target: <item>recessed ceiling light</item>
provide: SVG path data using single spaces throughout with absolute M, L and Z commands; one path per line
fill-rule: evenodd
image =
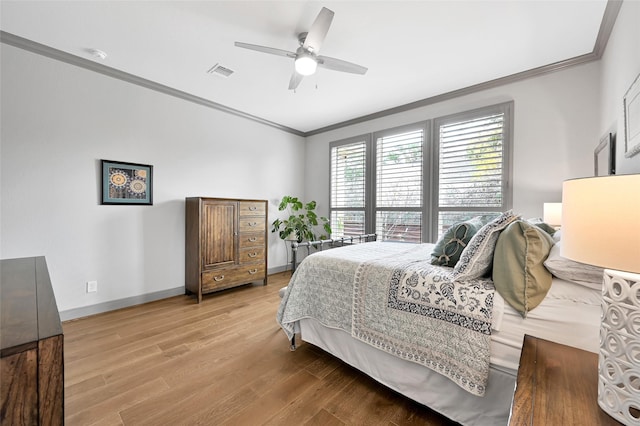
M 86 49 L 87 52 L 97 59 L 104 60 L 107 56 L 106 52 L 103 51 L 98 49 L 90 48 L 91 49 Z

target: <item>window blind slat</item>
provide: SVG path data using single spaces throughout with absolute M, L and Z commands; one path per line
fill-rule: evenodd
M 365 217 L 364 213 L 366 184 L 365 180 L 366 154 L 366 140 L 353 143 L 331 147 L 331 159 L 330 184 L 331 190 L 330 209 L 332 233 L 331 237 L 335 238 L 352 235 L 365 234 Z M 357 210 L 339 210 L 348 208 Z
M 438 208 L 500 208 L 503 204 L 503 181 L 504 153 L 503 149 L 504 113 L 481 116 L 468 120 L 440 125 L 438 130 L 439 140 L 438 173 L 439 179 Z M 438 230 L 440 235 L 455 222 L 475 216 L 480 210 L 475 212 L 467 211 L 438 211 Z
M 381 240 L 407 241 L 420 242 L 422 233 L 421 224 L 421 214 L 417 212 L 382 212 L 382 209 L 393 207 L 397 209 L 422 207 L 423 201 L 423 170 L 424 130 L 410 131 L 381 137 L 376 140 L 376 232 Z
M 350 207 L 360 207 L 364 208 L 365 198 L 365 162 L 366 146 L 365 141 L 333 147 L 331 151 L 331 208 Z

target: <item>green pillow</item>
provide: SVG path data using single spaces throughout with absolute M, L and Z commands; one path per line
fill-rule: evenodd
M 552 276 L 543 264 L 554 244 L 553 239 L 544 231 L 537 226 L 522 220 L 517 220 L 510 224 L 503 230 L 498 239 L 494 255 L 492 277 L 497 292 L 515 309 L 524 317 L 533 309 L 541 303 L 551 286 Z
M 458 261 L 462 252 L 472 237 L 484 224 L 480 217 L 474 217 L 474 218 L 452 225 L 437 242 L 431 255 L 431 264 L 445 266 L 454 267 Z
M 545 231 L 545 232 L 551 236 L 555 234 L 557 230 L 550 225 L 544 222 L 542 219 L 538 218 L 531 218 L 533 219 L 528 219 L 528 222 L 540 228 Z

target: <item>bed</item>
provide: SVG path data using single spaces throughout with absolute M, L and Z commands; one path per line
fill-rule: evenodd
M 559 258 L 556 242 L 548 238 L 548 247 L 536 266 L 549 275 L 549 286 L 538 301 L 531 291 L 524 311 L 507 292 L 499 291 L 485 265 L 480 265 L 481 276 L 467 275 L 470 261 L 473 267 L 478 267 L 477 251 L 486 252 L 479 264 L 487 262 L 486 251 L 490 251 L 491 269 L 495 272 L 499 267 L 493 265 L 505 248 L 497 242 L 504 230 L 514 228 L 522 235 L 520 217 L 503 215 L 501 224 L 497 217 L 488 223 L 477 224 L 477 231 L 466 239 L 465 250 L 476 253 L 476 259 L 461 253 L 455 267 L 430 264 L 437 245 L 382 242 L 371 242 L 314 253 L 302 261 L 284 292 L 276 319 L 295 348 L 295 336 L 326 351 L 375 379 L 384 385 L 464 425 L 507 425 L 524 333 L 594 352 L 598 352 L 601 297 L 597 282 L 597 271 L 592 271 L 588 283 L 581 282 L 583 274 L 556 262 L 553 276 L 543 262 Z M 494 232 L 485 232 L 487 227 L 493 224 Z M 525 250 L 534 251 L 531 240 Z

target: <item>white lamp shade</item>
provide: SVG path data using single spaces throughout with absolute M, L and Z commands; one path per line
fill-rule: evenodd
M 305 76 L 311 75 L 315 72 L 317 67 L 317 63 L 315 59 L 309 55 L 299 55 L 295 61 L 295 69 L 298 74 Z
M 640 273 L 640 174 L 633 174 L 568 180 L 563 183 L 562 216 L 562 234 L 561 255 L 572 260 L 615 270 Z
M 552 226 L 561 226 L 562 210 L 562 203 L 543 203 L 543 218 L 544 222 Z

